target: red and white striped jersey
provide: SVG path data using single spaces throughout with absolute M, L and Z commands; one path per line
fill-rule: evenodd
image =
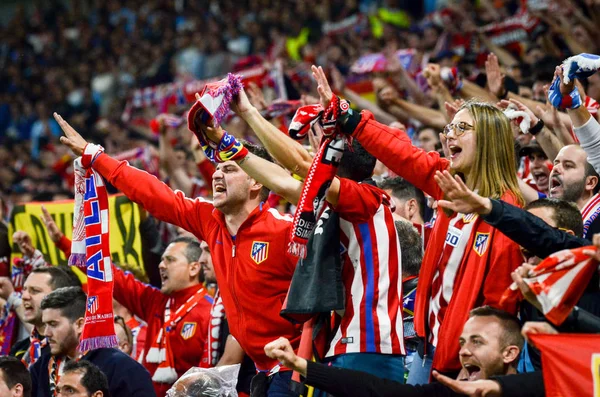
M 581 211 L 582 215 L 583 225 L 584 230 L 583 236 L 591 241 L 593 232 L 588 235 L 591 225 L 595 222 L 600 222 L 599 217 L 600 219 L 600 193 L 597 193 L 588 200 Z
M 340 214 L 340 235 L 343 265 L 342 276 L 346 293 L 346 307 L 332 341 L 327 356 L 331 356 L 348 353 L 364 353 L 405 354 L 402 315 L 402 277 L 399 241 L 387 195 L 377 187 L 341 179 L 340 198 L 335 210 Z
M 444 320 L 445 313 L 454 291 L 456 278 L 460 265 L 463 261 L 464 254 L 468 247 L 468 243 L 472 234 L 477 216 L 476 214 L 465 214 L 456 213 L 450 221 L 441 257 L 438 263 L 437 270 L 433 280 L 431 297 L 429 307 L 429 327 L 431 331 L 429 337 L 429 341 L 433 346 L 437 346 L 438 342 L 438 334 L 441 324 Z

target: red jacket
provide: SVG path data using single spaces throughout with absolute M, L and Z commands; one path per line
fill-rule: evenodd
M 164 323 L 164 312 L 167 301 L 171 298 L 175 299 L 175 309 L 186 302 L 198 289 L 201 285 L 194 286 L 166 295 L 155 288 L 139 281 L 130 273 L 125 273 L 120 269 L 113 265 L 114 279 L 114 298 L 120 303 L 148 324 L 144 346 L 146 354 L 150 349 Z M 208 294 L 183 318 L 169 334 L 169 342 L 173 353 L 175 369 L 179 378 L 190 368 L 196 366 L 203 356 L 207 337 L 206 332 L 210 318 L 210 311 L 212 304 L 212 299 Z M 164 396 L 171 385 L 153 382 L 157 396 Z M 154 363 L 147 363 L 145 353 L 141 364 L 153 375 L 158 365 Z M 182 335 L 182 329 L 185 325 L 191 323 L 194 328 L 193 334 L 186 339 Z
M 281 317 L 279 313 L 291 282 L 297 259 L 286 252 L 291 232 L 292 218 L 281 214 L 264 203 L 257 207 L 240 227 L 234 239 L 229 233 L 222 213 L 214 208 L 211 203 L 201 198 L 187 199 L 181 191 L 174 192 L 166 185 L 151 175 L 101 153 L 92 165 L 106 180 L 119 189 L 133 201 L 139 204 L 158 219 L 185 228 L 209 245 L 219 287 L 229 322 L 230 331 L 254 362 L 259 370 L 269 370 L 278 365 L 278 361 L 267 357 L 264 353 L 264 345 L 282 336 L 288 338 L 296 349 L 298 345 L 301 329 Z
M 456 277 L 455 288 L 438 335 L 439 342 L 434 355 L 433 368 L 442 371 L 452 371 L 460 369 L 458 340 L 471 309 L 484 305 L 490 305 L 499 307 L 498 303 L 503 293 L 512 282 L 510 273 L 523 262 L 518 245 L 494 228 L 484 222 L 478 217 L 472 234 L 466 251 Z M 436 171 L 443 171 L 449 167 L 449 161 L 443 158 L 436 152 L 426 152 L 413 146 L 407 135 L 402 131 L 388 127 L 375 121 L 372 114 L 367 111 L 362 111 L 362 118 L 353 135 L 361 144 L 367 150 L 393 171 L 437 200 L 443 198 L 443 193 L 433 178 Z M 429 306 L 433 279 L 437 270 L 436 265 L 442 253 L 450 219 L 442 210 L 438 210 L 437 219 L 423 259 L 418 282 L 415 309 L 415 326 L 419 336 L 427 339 Z M 479 233 L 489 233 L 487 249 L 480 256 L 474 249 L 474 237 Z M 501 199 L 514 205 L 519 205 L 515 197 L 509 192 L 503 195 Z M 515 314 L 516 306 L 510 310 Z

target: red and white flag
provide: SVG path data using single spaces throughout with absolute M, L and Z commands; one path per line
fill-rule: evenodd
M 529 334 L 529 338 L 541 352 L 541 356 L 545 389 L 545 396 L 550 397 L 565 397 L 569 396 L 586 397 L 600 397 L 600 335 L 590 334 Z
M 555 325 L 562 324 L 584 292 L 594 272 L 598 267 L 598 262 L 582 252 L 586 250 L 597 250 L 593 245 L 575 249 L 556 252 L 545 259 L 530 272 L 530 278 L 523 278 L 542 306 L 542 310 L 546 318 Z M 505 292 L 500 302 L 501 307 L 505 302 L 515 301 L 522 293 L 514 282 Z

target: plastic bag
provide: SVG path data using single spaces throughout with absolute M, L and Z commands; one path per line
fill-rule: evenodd
M 167 393 L 167 397 L 237 397 L 236 385 L 240 368 L 240 363 L 234 365 L 230 365 L 211 368 L 203 368 L 193 367 L 177 380 Z

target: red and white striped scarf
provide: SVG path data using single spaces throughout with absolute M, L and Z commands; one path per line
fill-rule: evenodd
M 225 317 L 225 312 L 222 299 L 218 291 L 214 298 L 214 302 L 211 309 L 209 327 L 208 331 L 207 346 L 205 350 L 205 355 L 202 359 L 200 366 L 204 368 L 215 367 L 219 359 L 219 353 L 221 337 L 221 330 Z
M 563 250 L 552 254 L 530 271 L 530 276 L 524 280 L 540 302 L 545 317 L 555 325 L 562 324 L 581 297 L 587 286 L 591 277 L 598 267 L 598 262 L 582 252 L 586 250 L 597 250 L 593 245 L 569 250 Z M 505 292 L 499 302 L 502 307 L 507 303 L 519 299 L 521 292 L 514 282 Z
M 113 291 L 113 278 L 109 244 L 109 228 L 108 197 L 105 184 L 100 174 L 91 168 L 84 171 L 83 164 L 91 164 L 90 156 L 96 156 L 99 150 L 99 146 L 87 144 L 82 158 L 75 159 L 74 165 L 76 178 L 75 194 L 74 227 L 72 249 L 68 264 L 79 265 L 84 261 L 87 272 L 87 300 L 84 326 L 81 337 L 79 349 L 85 351 L 100 348 L 116 347 L 118 343 L 114 328 L 112 301 Z
M 591 240 L 591 236 L 587 236 L 587 234 L 591 225 L 596 219 L 600 214 L 600 192 L 592 196 L 581 211 L 582 215 L 584 236 L 585 237 Z
M 171 308 L 174 303 L 174 298 L 169 299 L 165 306 L 163 327 L 160 330 L 155 341 L 153 343 L 146 356 L 147 363 L 158 363 L 158 367 L 153 375 L 152 380 L 159 383 L 174 383 L 177 379 L 177 373 L 174 366 L 174 357 L 170 346 L 168 334 L 175 329 L 177 325 L 200 301 L 206 294 L 206 290 L 202 287 L 199 288 L 185 303 L 175 310 L 173 316 L 171 316 Z

